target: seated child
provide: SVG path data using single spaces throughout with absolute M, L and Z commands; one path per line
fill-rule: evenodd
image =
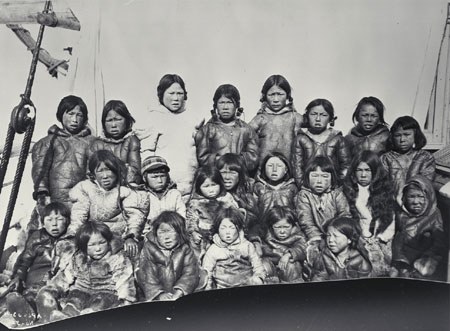
M 235 86 L 229 84 L 225 84 L 218 87 L 213 98 L 213 103 L 212 118 L 204 125 L 200 129 L 195 136 L 196 154 L 199 165 L 214 165 L 219 157 L 227 153 L 234 153 L 242 157 L 249 171 L 255 169 L 258 163 L 258 139 L 256 133 L 247 123 L 240 119 L 243 110 L 240 106 L 240 96 L 239 92 Z
M 137 283 L 144 292 L 145 300 L 149 301 L 162 300 L 174 300 L 182 296 L 192 293 L 196 288 L 199 282 L 199 267 L 198 262 L 192 250 L 189 245 L 189 240 L 186 231 L 184 218 L 174 211 L 163 211 L 156 219 L 153 224 L 153 236 L 148 235 L 148 239 L 145 243 L 140 258 L 140 266 L 136 274 Z
M 212 229 L 215 217 L 220 209 L 230 206 L 238 208 L 237 204 L 230 193 L 226 192 L 222 178 L 220 173 L 216 167 L 208 166 L 203 166 L 197 170 L 194 182 L 193 192 L 187 205 L 186 226 L 188 231 L 190 243 L 197 257 L 200 259 L 210 244 L 212 239 Z
M 337 217 L 349 217 L 351 216 L 347 200 L 341 189 L 337 187 L 338 179 L 334 165 L 327 157 L 319 156 L 311 161 L 305 170 L 302 189 L 295 198 L 295 202 L 296 212 L 300 227 L 306 235 L 309 242 L 320 241 L 325 233 L 325 229 L 330 220 Z
M 140 239 L 145 220 L 145 214 L 148 209 L 148 200 L 146 196 L 143 192 L 137 192 L 126 186 L 126 182 L 124 178 L 125 173 L 120 162 L 111 151 L 101 150 L 94 153 L 89 160 L 90 179 L 85 180 L 77 184 L 69 193 L 73 203 L 71 219 L 71 224 L 68 229 L 68 235 L 74 235 L 81 225 L 89 221 L 102 222 L 108 225 L 111 230 L 115 235 L 114 246 L 122 247 L 124 245 L 125 252 L 132 257 L 137 256 L 138 250 L 138 246 L 137 241 Z
M 424 176 L 417 175 L 409 179 L 402 190 L 403 196 L 402 195 L 403 207 L 396 212 L 396 233 L 392 245 L 392 269 L 391 276 L 398 276 L 440 280 L 444 280 L 445 273 L 442 269 L 444 264 L 447 249 L 446 241 L 443 229 L 443 222 L 441 214 L 437 206 L 435 193 L 431 182 Z
M 298 189 L 292 176 L 290 165 L 287 158 L 282 154 L 278 152 L 271 152 L 266 156 L 261 165 L 261 173 L 257 175 L 254 187 L 254 192 L 257 198 L 259 211 L 262 215 L 269 210 L 276 205 L 294 208 L 293 201 Z
M 64 269 L 65 265 L 69 262 L 69 258 L 74 251 L 74 246 L 72 242 L 68 240 L 60 240 L 62 235 L 66 232 L 67 227 L 70 221 L 70 210 L 63 204 L 59 202 L 52 202 L 43 209 L 42 219 L 43 227 L 31 233 L 26 242 L 25 249 L 18 258 L 14 268 L 13 277 L 9 285 L 16 291 L 7 295 L 7 306 L 8 310 L 16 320 L 19 326 L 31 325 L 37 320 L 36 304 L 35 300 L 38 292 L 55 273 L 60 269 Z
M 142 172 L 146 190 L 150 206 L 145 226 L 143 231 L 143 235 L 153 232 L 152 225 L 156 218 L 164 211 L 174 211 L 179 213 L 182 217 L 186 217 L 186 207 L 182 199 L 182 196 L 175 183 L 171 181 L 169 173 L 170 169 L 165 159 L 158 156 L 149 156 L 144 161 L 142 167 Z
M 263 262 L 273 264 L 276 269 L 278 277 L 281 282 L 288 282 L 290 283 L 303 282 L 302 273 L 302 264 L 306 257 L 306 240 L 304 235 L 298 226 L 294 212 L 287 207 L 277 206 L 273 206 L 266 214 L 263 221 L 266 228 L 266 234 L 263 240 L 262 248 L 264 258 Z M 272 268 L 265 268 L 271 271 Z
M 359 243 L 360 232 L 359 227 L 354 219 L 347 217 L 338 217 L 330 222 L 326 228 L 326 244 L 322 243 L 318 249 L 313 246 L 309 246 L 307 253 L 308 265 L 311 269 L 311 281 L 319 281 L 356 278 L 370 277 L 372 268 L 367 252 Z
M 213 244 L 209 247 L 204 256 L 202 266 L 207 271 L 208 279 L 206 289 L 235 287 L 239 286 L 264 284 L 266 273 L 260 257 L 259 257 L 253 244 L 244 237 L 244 218 L 240 211 L 231 207 L 220 211 L 215 220 L 213 232 Z
M 89 312 L 98 311 L 128 304 L 135 301 L 136 292 L 133 275 L 133 266 L 122 250 L 114 254 L 111 251 L 111 241 L 114 235 L 106 224 L 98 222 L 87 222 L 78 229 L 75 238 L 76 246 L 78 250 L 73 256 L 67 267 L 61 271 L 44 287 L 38 292 L 38 311 L 44 321 L 70 317 Z M 55 299 L 59 299 L 62 312 L 58 309 Z

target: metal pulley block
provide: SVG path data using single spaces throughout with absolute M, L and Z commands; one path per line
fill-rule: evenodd
M 29 100 L 27 101 L 23 101 L 17 106 L 13 110 L 11 116 L 11 120 L 10 124 L 16 133 L 20 134 L 25 132 L 29 125 L 34 121 L 36 113 L 35 108 L 32 102 Z

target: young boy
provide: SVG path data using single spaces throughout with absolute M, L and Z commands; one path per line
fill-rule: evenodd
M 65 233 L 70 220 L 70 210 L 63 204 L 59 202 L 52 202 L 43 208 L 42 221 L 42 228 L 33 232 L 28 238 L 24 250 L 17 260 L 9 287 L 17 291 L 7 295 L 6 301 L 8 310 L 16 320 L 19 326 L 30 325 L 35 321 L 37 317 L 35 300 L 38 290 L 60 269 L 64 269 L 70 259 L 71 254 L 74 252 L 74 245 L 72 241 L 68 240 L 59 240 Z
M 392 262 L 391 276 L 396 276 L 443 280 L 442 263 L 446 250 L 445 236 L 443 230 L 443 223 L 441 214 L 437 206 L 435 193 L 431 182 L 424 176 L 418 175 L 409 179 L 404 186 L 402 199 L 403 205 L 396 213 L 396 233 L 393 240 L 392 249 L 393 253 Z
M 182 196 L 175 183 L 171 181 L 169 173 L 170 169 L 165 159 L 159 156 L 149 156 L 143 161 L 142 168 L 142 173 L 148 198 L 150 203 L 150 207 L 143 233 L 144 237 L 147 233 L 152 231 L 152 225 L 154 220 L 164 211 L 174 211 L 186 218 L 186 207 L 182 199 Z

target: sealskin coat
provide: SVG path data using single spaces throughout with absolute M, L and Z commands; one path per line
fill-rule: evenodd
M 354 156 L 359 154 L 365 150 L 369 150 L 374 152 L 380 155 L 386 152 L 388 148 L 387 146 L 389 137 L 389 129 L 385 125 L 379 124 L 374 131 L 368 134 L 363 133 L 357 126 L 353 127 L 345 137 L 346 142 L 350 152 Z

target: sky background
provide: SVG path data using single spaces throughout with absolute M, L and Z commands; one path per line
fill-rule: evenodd
M 80 95 L 88 105 L 91 126 L 96 127 L 95 112 L 100 117 L 103 102 L 102 83 L 105 91 L 104 100 L 117 99 L 123 100 L 137 120 L 136 127 L 143 128 L 152 120 L 145 113 L 157 105 L 156 88 L 161 77 L 167 73 L 177 73 L 183 77 L 188 93 L 187 110 L 209 116 L 214 91 L 220 84 L 231 83 L 239 89 L 246 122 L 250 121 L 259 109 L 260 91 L 265 80 L 272 74 L 281 74 L 287 78 L 293 89 L 294 105 L 301 114 L 310 101 L 316 98 L 327 98 L 333 103 L 338 117 L 335 127 L 346 134 L 352 126 L 351 117 L 357 103 L 362 97 L 371 95 L 380 98 L 386 106 L 386 121 L 391 124 L 399 116 L 413 113 L 422 124 L 427 109 L 438 52 L 446 17 L 447 2 L 438 0 L 320 0 L 316 1 L 296 0 L 184 0 L 144 1 L 134 0 L 83 1 L 54 1 L 55 12 L 69 6 L 81 22 L 81 32 L 55 28 L 46 28 L 42 46 L 56 58 L 70 59 L 69 75 L 55 79 L 50 76 L 43 65 L 39 63 L 31 97 L 37 109 L 37 121 L 33 141 L 40 140 L 56 120 L 56 110 L 60 99 L 69 94 Z M 4 120 L 0 122 L 0 147 L 4 144 L 10 113 L 24 91 L 32 55 L 4 24 L 0 29 L 0 106 Z M 31 183 L 29 161 L 18 203 L 32 204 L 29 191 Z M 37 25 L 25 25 L 36 38 Z M 73 46 L 74 53 L 71 57 L 63 48 Z M 0 200 L 0 216 L 4 210 L 4 195 Z M 13 162 L 7 179 L 12 178 Z

